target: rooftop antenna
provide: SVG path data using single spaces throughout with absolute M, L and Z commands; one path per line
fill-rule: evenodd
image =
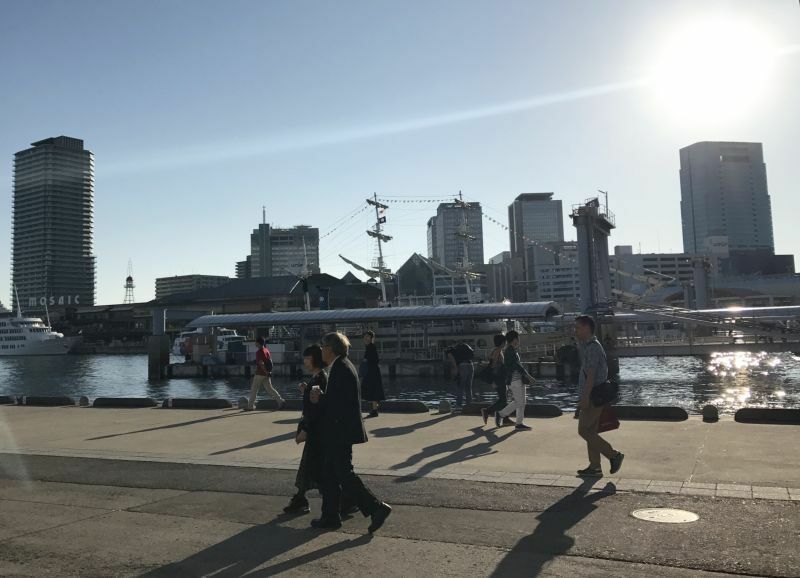
M 376 193 L 374 193 L 372 199 L 368 198 L 366 202 L 375 207 L 376 221 L 374 228 L 367 231 L 367 234 L 377 239 L 378 250 L 379 254 L 378 261 L 378 270 L 383 302 L 385 305 L 387 302 L 387 296 L 384 271 L 385 266 L 382 249 L 382 243 L 392 240 L 391 236 L 383 234 L 383 226 L 386 222 L 386 216 L 382 214 L 388 209 L 387 205 L 378 202 Z
M 262 224 L 266 224 L 266 209 L 265 205 L 262 205 Z

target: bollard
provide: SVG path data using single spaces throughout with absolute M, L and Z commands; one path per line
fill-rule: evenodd
M 703 421 L 709 423 L 714 423 L 719 421 L 719 414 L 718 410 L 715 406 L 711 405 L 707 405 L 703 407 L 702 412 Z
M 89 398 L 86 396 L 81 396 L 79 399 L 79 405 L 82 407 L 88 407 L 90 404 Z
M 240 409 L 245 410 L 249 409 L 249 402 L 248 398 L 242 396 L 238 398 L 237 403 L 237 407 Z
M 439 403 L 439 414 L 448 414 L 452 412 L 452 407 L 449 401 L 447 400 L 441 400 Z

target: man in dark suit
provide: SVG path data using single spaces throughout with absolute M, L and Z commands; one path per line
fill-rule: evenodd
M 326 391 L 322 393 L 319 389 L 313 389 L 310 398 L 313 403 L 320 403 L 319 431 L 322 445 L 322 517 L 311 522 L 313 527 L 323 529 L 337 529 L 341 527 L 340 506 L 342 491 L 351 497 L 365 517 L 371 517 L 369 532 L 378 531 L 392 511 L 390 506 L 377 499 L 354 472 L 352 464 L 352 445 L 368 442 L 361 411 L 361 399 L 357 371 L 347 357 L 350 345 L 346 336 L 340 333 L 329 333 L 323 337 L 322 344 L 323 359 L 330 369 Z

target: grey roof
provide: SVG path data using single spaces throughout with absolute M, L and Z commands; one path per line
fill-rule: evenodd
M 556 302 L 536 302 L 534 303 L 496 303 L 488 304 L 377 308 L 267 313 L 237 314 L 202 316 L 189 323 L 188 327 L 216 327 L 290 325 L 314 325 L 338 323 L 352 323 L 382 321 L 445 320 L 474 319 L 547 319 L 561 313 Z

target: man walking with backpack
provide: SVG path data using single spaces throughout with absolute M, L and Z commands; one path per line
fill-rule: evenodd
M 271 381 L 271 372 L 273 368 L 273 364 L 270 351 L 265 345 L 265 339 L 259 336 L 256 340 L 256 373 L 252 379 L 251 389 L 248 406 L 247 410 L 254 410 L 258 393 L 262 387 L 272 395 L 276 399 L 279 409 L 283 406 L 284 400 L 274 387 Z
M 591 402 L 591 394 L 593 387 L 605 383 L 608 378 L 608 369 L 605 351 L 595 335 L 595 321 L 591 316 L 581 315 L 575 319 L 575 333 L 580 346 L 582 363 L 579 378 L 580 393 L 578 426 L 579 434 L 587 443 L 589 467 L 578 471 L 578 476 L 591 477 L 602 477 L 601 454 L 609 459 L 611 466 L 610 473 L 615 474 L 621 467 L 625 455 L 613 449 L 611 445 L 599 435 L 598 429 L 604 405 L 596 406 Z

